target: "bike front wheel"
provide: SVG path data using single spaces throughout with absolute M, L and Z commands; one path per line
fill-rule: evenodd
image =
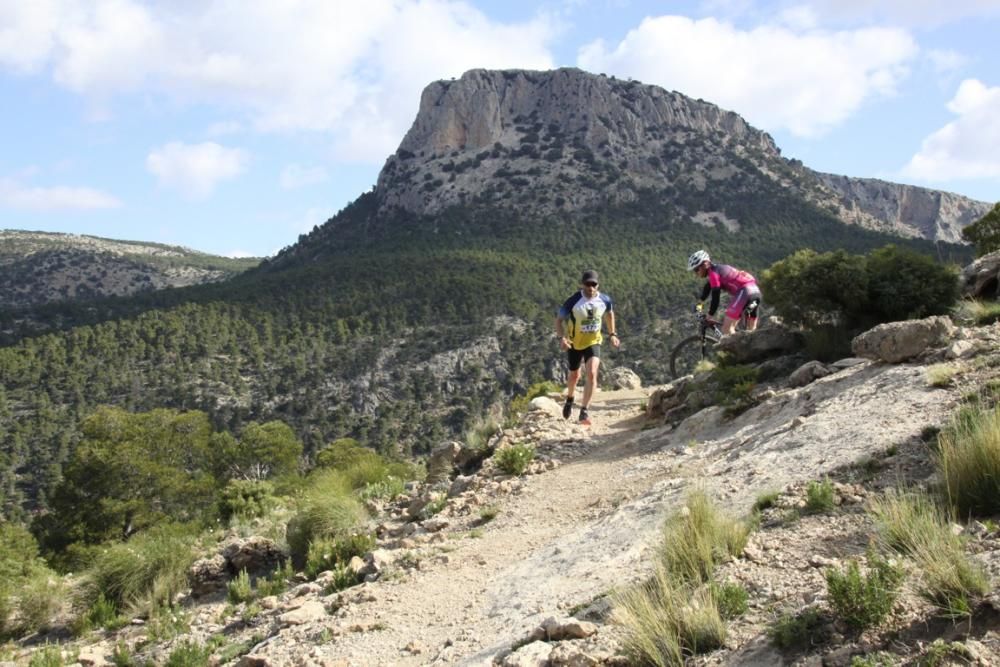
M 682 340 L 673 349 L 670 360 L 670 369 L 672 378 L 676 379 L 694 372 L 698 364 L 704 360 L 709 360 L 714 358 L 717 341 L 710 337 L 696 334 Z

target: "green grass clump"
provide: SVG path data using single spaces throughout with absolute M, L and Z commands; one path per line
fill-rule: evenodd
M 825 479 L 820 482 L 812 481 L 807 485 L 806 494 L 806 502 L 805 511 L 808 513 L 819 513 L 828 512 L 834 509 L 835 505 L 835 494 L 832 481 Z
M 510 475 L 521 475 L 534 458 L 535 454 L 535 450 L 532 446 L 520 443 L 500 449 L 495 453 L 494 458 L 498 468 L 503 472 Z
M 951 386 L 958 369 L 953 364 L 935 364 L 928 368 L 926 372 L 927 381 L 929 386 L 940 388 Z
M 1000 408 L 973 405 L 959 412 L 948 427 L 941 432 L 938 438 L 937 462 L 941 472 L 948 503 L 959 517 L 980 516 L 992 516 L 1000 513 Z
M 337 470 L 320 470 L 310 477 L 308 487 L 299 501 L 297 514 L 288 522 L 287 538 L 293 562 L 296 567 L 302 567 L 305 563 L 310 544 L 315 540 L 344 538 L 356 534 L 359 526 L 366 517 L 365 510 L 352 492 L 350 481 Z
M 188 527 L 167 524 L 135 536 L 127 543 L 113 544 L 97 552 L 92 564 L 83 574 L 82 598 L 88 608 L 95 604 L 101 595 L 119 611 L 134 607 L 147 612 L 155 607 L 170 606 L 175 596 L 187 587 L 187 571 L 194 559 L 193 537 Z
M 661 567 L 657 567 L 654 577 L 645 584 L 614 596 L 615 607 L 611 618 L 625 629 L 624 649 L 635 664 L 667 665 L 679 667 L 684 666 L 689 655 L 710 651 L 723 645 L 726 635 L 726 627 L 708 587 L 700 587 L 694 591 L 674 579 Z
M 668 574 L 685 582 L 695 584 L 707 582 L 712 578 L 716 565 L 724 560 L 742 553 L 749 535 L 747 523 L 729 518 L 720 513 L 702 491 L 690 493 L 684 510 L 670 518 L 666 523 L 660 549 L 660 559 Z
M 852 560 L 843 571 L 829 569 L 825 574 L 831 606 L 836 614 L 853 628 L 861 630 L 879 625 L 889 614 L 898 594 L 899 587 L 905 575 L 903 569 L 872 553 L 868 557 L 869 571 L 862 576 L 858 561 Z
M 748 535 L 747 524 L 726 518 L 714 508 L 703 492 L 689 494 L 685 508 L 667 520 L 653 576 L 648 582 L 613 596 L 614 608 L 612 618 L 624 628 L 626 650 L 635 664 L 684 665 L 690 655 L 712 650 L 722 645 L 726 635 L 724 618 L 742 614 L 746 607 L 746 593 L 739 586 L 710 584 L 717 563 L 742 552 Z
M 870 509 L 882 547 L 913 559 L 920 576 L 916 588 L 918 594 L 937 608 L 942 615 L 953 618 L 968 617 L 977 601 L 989 592 L 989 580 L 982 568 L 973 562 L 965 552 L 962 538 L 952 532 L 949 514 L 924 493 L 894 491 L 872 502 Z
M 463 440 L 466 447 L 475 451 L 482 450 L 486 448 L 491 437 L 500 431 L 500 424 L 493 418 L 486 417 L 478 420 L 471 425 L 464 433 Z

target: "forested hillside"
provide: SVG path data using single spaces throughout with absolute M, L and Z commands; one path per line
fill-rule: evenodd
M 89 300 L 109 296 L 125 296 L 152 290 L 221 281 L 257 265 L 260 259 L 219 257 L 176 246 L 153 243 L 113 240 L 93 236 L 9 230 L 0 230 L 0 308 L 28 308 L 52 302 L 72 300 Z
M 11 343 L 0 351 L 0 433 L 4 447 L 0 460 L 4 514 L 13 517 L 30 508 L 44 507 L 79 436 L 79 421 L 103 403 L 140 411 L 160 407 L 205 411 L 216 427 L 239 433 L 246 423 L 279 419 L 291 424 L 311 455 L 335 438 L 350 435 L 386 454 L 416 456 L 444 439 L 457 437 L 492 408 L 495 413 L 533 381 L 561 378 L 562 359 L 551 336 L 552 312 L 573 291 L 582 268 L 595 267 L 604 275 L 602 288 L 613 296 L 625 344 L 605 363 L 633 366 L 647 382 L 664 382 L 666 354 L 699 285 L 684 268 L 690 249 L 706 246 L 717 258 L 759 271 L 798 248 L 868 250 L 893 241 L 891 237 L 848 226 L 763 180 L 755 193 L 725 204 L 744 221 L 739 233 L 692 223 L 650 193 L 635 202 L 579 215 L 522 218 L 509 209 L 454 207 L 434 218 L 377 215 L 373 192 L 366 195 L 271 262 L 230 282 L 77 305 L 49 306 L 38 312 L 52 332 L 25 335 L 16 312 L 2 315 Z M 908 245 L 959 263 L 972 256 L 968 249 L 907 240 Z

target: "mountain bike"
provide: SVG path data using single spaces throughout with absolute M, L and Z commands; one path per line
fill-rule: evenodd
M 703 310 L 703 304 L 699 302 L 695 305 L 694 310 L 697 322 L 698 333 L 683 339 L 672 350 L 670 360 L 670 371 L 673 379 L 693 373 L 697 365 L 704 360 L 711 360 L 715 355 L 715 347 L 723 337 L 721 326 L 722 322 L 709 317 Z M 756 312 L 756 303 L 752 302 L 744 310 L 737 322 L 736 330 L 746 329 L 750 312 Z

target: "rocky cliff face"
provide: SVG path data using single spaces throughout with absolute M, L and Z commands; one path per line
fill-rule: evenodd
M 951 193 L 872 179 L 855 178 L 816 172 L 820 182 L 837 197 L 838 215 L 845 221 L 907 237 L 919 237 L 963 244 L 961 228 L 976 221 L 989 212 L 991 205 Z
M 961 242 L 961 228 L 985 214 L 990 206 L 957 195 L 879 181 L 816 173 L 794 160 L 783 159 L 771 136 L 751 126 L 736 113 L 655 86 L 569 69 L 550 71 L 470 71 L 457 80 L 432 82 L 424 91 L 418 115 L 396 153 L 387 160 L 376 186 L 381 211 L 400 208 L 416 214 L 434 214 L 456 205 L 512 206 L 527 215 L 586 209 L 596 204 L 630 202 L 643 191 L 655 191 L 683 215 L 703 224 L 723 223 L 730 229 L 739 228 L 739 218 L 726 212 L 726 203 L 766 184 L 776 184 L 837 215 L 845 222 L 904 236 Z M 711 190 L 716 210 L 705 210 L 704 198 L 688 196 Z

